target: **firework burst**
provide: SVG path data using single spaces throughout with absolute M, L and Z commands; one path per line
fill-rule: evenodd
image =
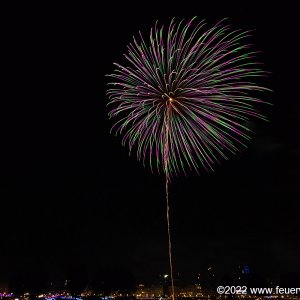
M 207 170 L 213 170 L 213 163 L 220 163 L 220 158 L 228 159 L 228 153 L 237 153 L 241 147 L 246 146 L 245 142 L 250 139 L 249 130 L 245 125 L 250 117 L 265 119 L 253 106 L 263 101 L 252 94 L 256 91 L 261 92 L 269 90 L 252 82 L 257 77 L 264 76 L 266 72 L 262 71 L 254 60 L 256 52 L 249 50 L 251 45 L 243 43 L 250 33 L 238 30 L 232 31 L 228 25 L 224 26 L 221 21 L 208 30 L 203 21 L 191 26 L 194 19 L 184 25 L 182 20 L 178 25 L 172 20 L 167 30 L 157 24 L 150 32 L 150 40 L 146 42 L 140 32 L 139 41 L 135 38 L 128 46 L 128 53 L 124 55 L 128 63 L 126 67 L 117 63 L 113 64 L 118 68 L 109 77 L 113 79 L 107 92 L 111 109 L 108 116 L 117 120 L 112 128 L 116 133 L 123 135 L 123 144 L 129 144 L 130 153 L 135 146 L 138 160 L 149 161 L 152 171 L 154 165 L 168 176 L 186 172 L 187 167 L 198 171 L 201 165 Z

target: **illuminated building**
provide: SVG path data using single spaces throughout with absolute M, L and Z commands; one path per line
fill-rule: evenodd
M 161 285 L 152 285 L 148 287 L 146 287 L 142 284 L 139 284 L 137 288 L 135 296 L 137 297 L 135 298 L 158 298 L 163 296 L 163 289 Z

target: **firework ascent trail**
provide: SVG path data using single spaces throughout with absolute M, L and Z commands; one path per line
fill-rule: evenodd
M 173 99 L 169 97 L 168 102 L 166 107 L 167 111 L 165 115 L 165 129 L 166 133 L 165 137 L 164 156 L 164 161 L 166 185 L 166 194 L 167 214 L 167 218 L 168 240 L 169 259 L 170 273 L 171 281 L 172 295 L 172 299 L 175 300 L 174 287 L 173 273 L 172 252 L 171 234 L 170 231 L 170 217 L 169 210 L 170 212 L 169 199 L 169 179 L 170 181 L 168 168 L 169 158 L 169 132 L 171 107 Z

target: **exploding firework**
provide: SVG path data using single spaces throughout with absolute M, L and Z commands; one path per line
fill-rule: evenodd
M 172 20 L 166 31 L 156 23 L 150 34 L 150 40 L 144 40 L 141 33 L 128 46 L 128 53 L 124 55 L 127 61 L 126 67 L 115 62 L 116 70 L 108 76 L 113 79 L 107 92 L 109 99 L 110 117 L 116 120 L 112 128 L 115 133 L 123 135 L 123 144 L 128 144 L 130 152 L 135 148 L 138 160 L 149 163 L 151 168 L 163 172 L 166 178 L 167 210 L 170 266 L 172 271 L 171 246 L 169 222 L 168 185 L 172 176 L 182 173 L 186 174 L 187 169 L 200 170 L 202 166 L 206 171 L 213 170 L 213 165 L 220 162 L 220 158 L 227 159 L 230 153 L 236 154 L 250 139 L 250 130 L 246 123 L 252 118 L 266 119 L 255 107 L 260 103 L 266 103 L 258 96 L 269 89 L 255 83 L 255 79 L 267 75 L 255 60 L 256 52 L 251 50 L 251 45 L 243 41 L 251 34 L 247 31 L 232 30 L 221 22 L 207 29 L 204 20 L 193 25 L 194 18 L 185 24 L 183 20 L 177 24 Z
M 139 43 L 135 37 L 125 56 L 128 63 L 126 67 L 116 63 L 117 68 L 114 74 L 108 75 L 115 80 L 108 84 L 114 86 L 107 91 L 111 107 L 109 114 L 111 118 L 119 118 L 112 129 L 118 134 L 123 134 L 123 144 L 129 143 L 130 152 L 136 145 L 137 159 L 149 162 L 152 170 L 154 164 L 169 176 L 183 172 L 188 168 L 198 171 L 201 164 L 206 170 L 213 170 L 213 164 L 220 161 L 220 157 L 227 159 L 227 153 L 236 153 L 250 139 L 249 130 L 246 125 L 250 117 L 265 118 L 252 106 L 263 101 L 253 96 L 253 91 L 267 91 L 267 88 L 255 84 L 252 80 L 265 74 L 254 60 L 256 52 L 249 50 L 250 45 L 242 43 L 249 33 L 238 30 L 233 31 L 219 23 L 205 31 L 205 22 L 200 22 L 189 32 L 193 19 L 184 26 L 181 21 L 177 26 L 172 20 L 167 31 L 157 27 L 151 28 L 149 46 L 144 40 L 141 34 Z M 166 170 L 166 155 L 169 163 Z M 168 145 L 166 150 L 166 139 Z

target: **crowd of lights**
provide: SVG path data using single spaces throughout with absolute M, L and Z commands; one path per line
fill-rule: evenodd
M 14 294 L 12 293 L 5 293 L 7 292 L 1 293 L 0 291 L 0 298 L 10 298 L 14 297 Z

